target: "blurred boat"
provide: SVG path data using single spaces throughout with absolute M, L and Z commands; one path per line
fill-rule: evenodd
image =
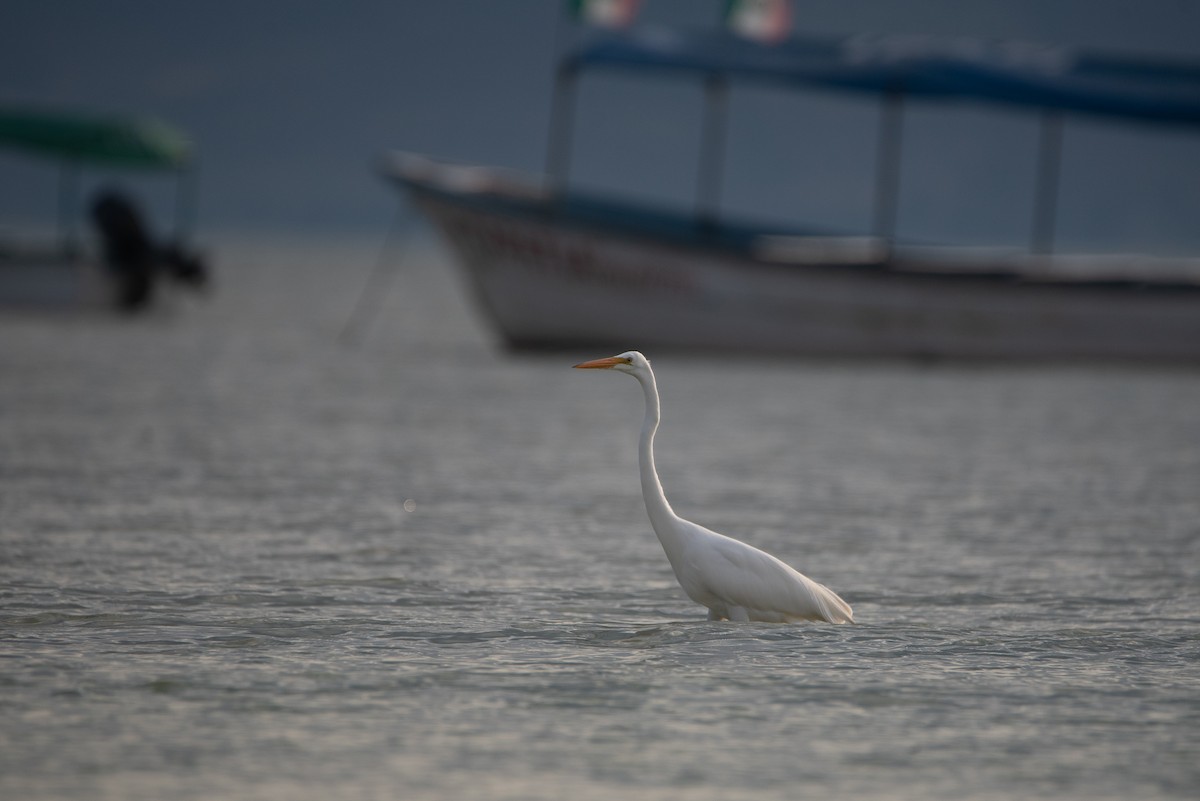
M 480 306 L 505 342 L 514 348 L 692 348 L 786 354 L 1022 359 L 1200 360 L 1200 260 L 1120 255 L 1069 255 L 1053 253 L 1062 121 L 1069 114 L 1194 128 L 1200 124 L 1200 64 L 1150 61 L 1026 45 L 903 37 L 796 38 L 769 46 L 731 36 L 643 30 L 603 36 L 567 54 L 560 63 L 547 176 L 539 181 L 499 169 L 444 163 L 413 154 L 394 154 L 382 168 L 440 230 L 463 263 Z M 717 214 L 727 86 L 733 81 L 871 94 L 883 100 L 872 234 L 851 237 L 722 218 Z M 984 102 L 1033 110 L 1043 115 L 1031 250 L 911 246 L 894 238 L 899 179 L 900 133 L 905 103 L 913 100 Z M 568 190 L 567 175 L 575 86 L 579 74 L 594 68 L 690 76 L 705 82 L 707 102 L 696 210 L 667 211 Z
M 208 272 L 202 258 L 185 245 L 185 219 L 191 203 L 191 145 L 182 134 L 160 122 L 147 119 L 127 119 L 25 109 L 0 109 L 0 146 L 55 161 L 60 166 L 59 233 L 56 240 L 0 238 L 0 307 L 45 309 L 98 307 L 131 310 L 143 308 L 161 295 L 158 284 L 169 283 L 198 288 L 207 284 Z M 99 249 L 81 246 L 76 229 L 78 174 L 84 164 L 137 171 L 175 172 L 179 185 L 176 231 L 166 243 L 155 240 L 132 198 L 116 190 L 105 190 L 92 205 L 89 213 L 98 233 Z

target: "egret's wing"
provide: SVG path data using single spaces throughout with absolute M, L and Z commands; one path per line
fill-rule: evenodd
M 823 620 L 836 623 L 853 622 L 851 607 L 831 590 L 805 576 L 771 555 L 744 543 L 709 531 L 712 536 L 707 538 L 702 556 L 704 581 L 711 591 L 731 604 L 754 610 L 777 613 L 789 619 Z

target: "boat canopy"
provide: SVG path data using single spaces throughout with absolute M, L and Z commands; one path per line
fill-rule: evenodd
M 175 241 L 184 242 L 193 215 L 195 187 L 192 143 L 181 131 L 151 117 L 126 117 L 0 106 L 0 148 L 12 148 L 52 159 L 58 163 L 60 176 L 58 212 L 62 252 L 72 256 L 78 251 L 76 225 L 80 171 L 87 165 L 144 170 L 171 171 L 177 182 Z
M 179 169 L 187 164 L 191 156 L 191 144 L 183 134 L 162 122 L 147 118 L 115 118 L 42 111 L 0 108 L 0 146 L 13 147 L 64 161 L 98 163 L 126 167 L 160 169 Z
M 725 32 L 711 33 L 645 28 L 618 35 L 607 35 L 584 44 L 563 61 L 567 69 L 600 67 L 655 70 L 882 95 L 903 95 L 932 100 L 990 102 L 1056 112 L 1071 112 L 1185 126 L 1200 126 L 1200 61 L 1137 58 L 1029 43 L 906 35 L 858 35 L 840 38 L 796 37 L 774 45 L 763 45 Z

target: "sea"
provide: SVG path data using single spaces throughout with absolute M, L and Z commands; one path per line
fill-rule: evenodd
M 710 623 L 678 586 L 643 509 L 635 454 L 644 401 L 629 377 L 570 367 L 609 352 L 514 354 L 497 344 L 445 250 L 415 233 L 394 240 L 230 237 L 213 248 L 214 287 L 146 315 L 0 312 L 0 799 L 106 801 L 437 799 L 749 799 L 1194 799 L 1200 796 L 1200 369 L 1156 366 L 976 364 L 780 359 L 648 351 L 663 398 L 657 463 L 668 498 L 680 515 L 769 551 L 837 592 L 855 608 L 855 625 Z

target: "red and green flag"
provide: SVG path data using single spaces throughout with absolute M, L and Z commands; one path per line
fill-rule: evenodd
M 632 23 L 638 12 L 640 0 L 568 0 L 568 5 L 573 16 L 578 19 L 596 26 L 615 29 L 628 27 Z
M 792 24 L 791 0 L 727 0 L 725 10 L 726 25 L 735 33 L 746 38 L 765 43 L 776 43 L 788 37 Z

